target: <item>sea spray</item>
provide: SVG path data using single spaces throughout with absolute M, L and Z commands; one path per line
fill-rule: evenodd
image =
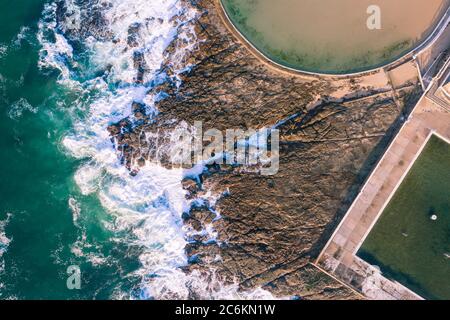
M 240 292 L 237 284 L 224 285 L 214 270 L 207 272 L 194 271 L 187 273 L 180 268 L 189 264 L 184 248 L 193 231 L 184 225 L 182 215 L 189 210 L 194 200 L 187 200 L 181 181 L 185 176 L 194 172 L 201 173 L 203 168 L 199 167 L 189 173 L 182 169 L 168 169 L 160 165 L 148 162 L 133 176 L 120 160 L 120 153 L 108 131 L 108 126 L 132 115 L 132 104 L 136 102 L 144 105 L 148 114 L 157 115 L 156 102 L 163 97 L 151 91 L 154 86 L 165 81 L 180 85 L 179 73 L 191 68 L 186 62 L 187 53 L 195 49 L 197 40 L 191 21 L 200 13 L 182 1 L 172 0 L 155 0 L 150 2 L 142 0 L 113 0 L 104 5 L 94 0 L 91 5 L 79 5 L 77 1 L 68 0 L 48 4 L 39 25 L 38 39 L 42 46 L 39 64 L 43 72 L 56 69 L 59 73 L 59 83 L 81 96 L 68 112 L 75 117 L 73 127 L 60 142 L 71 156 L 80 159 L 82 163 L 73 178 L 84 196 L 96 194 L 104 208 L 114 216 L 114 222 L 103 224 L 129 245 L 140 248 L 140 267 L 131 274 L 141 279 L 139 286 L 130 292 L 114 292 L 112 298 L 168 299 L 207 298 L 273 298 L 268 292 L 261 289 L 250 292 Z M 83 229 L 83 235 L 71 249 L 76 256 L 83 256 L 87 231 Z M 73 212 L 74 223 L 78 224 L 82 213 L 76 199 L 69 199 L 69 205 Z M 183 39 L 184 46 L 175 47 L 169 57 L 165 51 L 176 39 Z M 217 235 L 211 225 L 201 232 L 213 240 Z M 218 196 L 207 193 L 207 204 L 212 207 Z M 96 256 L 95 263 L 103 263 L 104 257 Z
M 7 215 L 5 219 L 4 220 L 0 220 L 0 274 L 4 271 L 5 265 L 5 263 L 3 259 L 4 254 L 6 253 L 10 243 L 13 240 L 6 236 L 6 231 L 5 229 L 9 222 L 11 217 L 11 213 L 7 213 Z

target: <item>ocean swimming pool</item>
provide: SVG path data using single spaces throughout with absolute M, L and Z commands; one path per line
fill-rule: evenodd
M 304 71 L 335 74 L 356 72 L 370 69 L 391 62 L 416 46 L 430 33 L 444 10 L 450 3 L 446 0 L 398 0 L 394 1 L 382 0 L 343 0 L 339 1 L 327 0 L 320 1 L 308 0 L 221 0 L 227 14 L 235 26 L 249 42 L 268 58 L 284 66 Z M 381 29 L 369 30 L 367 26 L 367 19 L 371 16 L 366 12 L 371 5 L 379 6 L 381 15 Z

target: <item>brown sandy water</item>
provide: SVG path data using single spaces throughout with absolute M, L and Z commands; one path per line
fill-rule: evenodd
M 271 59 L 284 65 L 303 70 L 330 73 L 341 73 L 368 69 L 391 61 L 410 50 L 430 33 L 449 4 L 450 0 L 275 0 L 221 0 L 228 14 L 235 25 L 250 42 Z M 381 30 L 369 30 L 366 23 L 369 16 L 366 9 L 371 5 L 378 5 L 381 10 Z

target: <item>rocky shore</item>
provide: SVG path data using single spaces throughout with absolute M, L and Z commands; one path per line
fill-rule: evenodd
M 264 287 L 278 296 L 295 296 L 314 299 L 358 299 L 358 295 L 311 264 L 318 255 L 397 129 L 421 92 L 418 82 L 411 81 L 395 88 L 375 85 L 364 75 L 353 78 L 328 79 L 291 74 L 275 70 L 252 54 L 229 30 L 221 17 L 218 2 L 213 0 L 186 1 L 186 5 L 195 6 L 199 14 L 191 23 L 195 28 L 198 45 L 188 58 L 187 64 L 193 66 L 179 75 L 181 82 L 161 85 L 151 90 L 163 93 L 165 98 L 157 102 L 157 121 L 150 121 L 144 107 L 136 102 L 133 106 L 133 119 L 124 119 L 108 128 L 121 153 L 122 160 L 134 175 L 147 161 L 161 160 L 161 153 L 155 152 L 155 145 L 164 146 L 164 140 L 151 142 L 143 137 L 153 132 L 164 132 L 183 122 L 193 125 L 194 121 L 202 121 L 205 128 L 229 129 L 256 129 L 274 125 L 288 119 L 280 125 L 280 171 L 274 176 L 263 176 L 229 166 L 209 166 L 209 170 L 201 175 L 200 181 L 186 179 L 183 183 L 190 199 L 201 197 L 207 201 L 202 205 L 196 206 L 184 217 L 186 226 L 190 230 L 201 230 L 212 226 L 218 235 L 216 241 L 209 241 L 200 234 L 195 235 L 186 250 L 191 262 L 185 271 L 214 269 L 226 281 L 237 281 L 242 288 Z M 170 76 L 177 66 L 170 65 L 171 57 L 179 47 L 188 45 L 185 39 L 179 38 L 166 50 L 167 60 L 165 68 Z M 141 82 L 145 71 L 145 61 L 136 55 L 137 82 Z M 130 45 L 133 41 L 131 29 Z

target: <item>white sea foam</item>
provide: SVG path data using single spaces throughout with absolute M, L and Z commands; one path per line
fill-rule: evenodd
M 6 252 L 10 243 L 13 240 L 6 236 L 6 232 L 5 229 L 10 220 L 10 219 L 12 215 L 9 213 L 7 213 L 6 219 L 2 220 L 0 220 L 0 274 L 4 271 L 5 265 L 5 263 L 3 259 L 3 256 Z
M 0 43 L 0 59 L 4 57 L 7 53 L 8 49 L 8 46 L 5 44 Z
M 81 206 L 78 200 L 73 197 L 70 197 L 68 203 L 69 207 L 72 211 L 73 223 L 78 229 L 80 233 L 77 240 L 72 244 L 70 248 L 73 255 L 79 258 L 83 258 L 93 266 L 93 267 L 102 266 L 108 263 L 108 260 L 101 251 L 98 245 L 88 241 L 87 230 L 86 226 L 82 223 L 82 219 L 81 215 L 82 213 Z M 59 259 L 59 254 L 57 253 L 54 255 Z M 62 264 L 65 262 L 57 261 Z
M 78 224 L 80 216 L 80 212 L 81 210 L 78 201 L 72 197 L 70 197 L 68 203 L 70 210 L 71 208 L 74 225 L 78 226 L 80 224 Z
M 18 33 L 13 41 L 14 46 L 16 47 L 20 47 L 22 43 L 22 41 L 26 40 L 28 35 L 30 31 L 30 28 L 25 26 L 22 26 L 19 33 Z
M 11 119 L 16 120 L 20 118 L 26 112 L 36 113 L 38 112 L 38 108 L 37 107 L 33 107 L 25 98 L 20 98 L 19 100 L 13 103 L 10 107 L 8 111 L 8 115 Z
M 142 278 L 140 298 L 189 298 L 193 296 L 199 298 L 273 298 L 267 291 L 259 290 L 245 294 L 239 291 L 237 284 L 223 285 L 213 270 L 206 274 L 194 271 L 188 274 L 179 268 L 188 264 L 185 249 L 188 230 L 183 225 L 182 214 L 191 207 L 181 183 L 184 176 L 200 174 L 203 169 L 200 165 L 189 171 L 178 169 L 167 169 L 156 164 L 148 163 L 133 177 L 121 162 L 106 127 L 132 114 L 131 106 L 134 101 L 144 103 L 149 111 L 156 113 L 154 102 L 161 98 L 148 92 L 152 83 L 163 81 L 166 76 L 160 69 L 167 57 L 163 52 L 176 37 L 185 38 L 187 44 L 171 53 L 170 65 L 176 82 L 178 72 L 190 67 L 184 61 L 187 50 L 192 50 L 196 44 L 193 28 L 185 23 L 199 14 L 193 9 L 187 8 L 179 0 L 112 0 L 109 8 L 105 9 L 104 15 L 108 22 L 107 28 L 114 34 L 114 40 L 89 38 L 84 42 L 91 55 L 91 64 L 100 70 L 109 69 L 107 76 L 80 82 L 72 71 L 78 61 L 68 40 L 58 32 L 54 16 L 56 8 L 52 3 L 46 7 L 38 36 L 42 46 L 40 64 L 41 68 L 52 68 L 60 71 L 60 83 L 69 86 L 91 90 L 96 98 L 87 105 L 76 105 L 81 110 L 86 110 L 85 115 L 76 121 L 73 130 L 64 137 L 62 144 L 72 156 L 86 161 L 76 172 L 74 178 L 83 195 L 97 193 L 102 205 L 115 216 L 114 223 L 104 224 L 119 235 L 125 231 L 130 234 L 126 239 L 129 245 L 136 245 L 144 249 L 139 258 L 142 267 L 134 273 Z M 145 77 L 142 85 L 135 84 L 136 72 L 133 59 L 134 51 L 142 53 L 145 59 Z M 70 0 L 71 24 L 63 28 L 79 28 L 80 10 Z M 141 25 L 136 37 L 137 47 L 130 48 L 127 44 L 129 26 Z M 81 237 L 71 249 L 76 256 L 83 255 L 86 239 Z M 73 199 L 68 203 L 74 213 L 74 224 L 78 223 L 80 212 L 77 202 Z M 210 224 L 204 232 L 213 240 L 217 235 Z M 103 257 L 92 256 L 92 263 L 103 263 Z M 115 297 L 131 297 L 129 293 L 114 293 Z M 205 200 L 215 202 L 214 195 Z M 111 84 L 117 84 L 114 89 L 109 89 Z
M 37 35 L 37 39 L 42 47 L 39 53 L 40 57 L 38 64 L 40 68 L 52 68 L 60 71 L 60 82 L 70 82 L 70 72 L 69 61 L 72 61 L 73 57 L 73 49 L 64 36 L 56 32 L 57 23 L 56 22 L 56 4 L 52 3 L 53 4 L 46 4 L 43 13 L 43 19 L 39 21 L 39 30 Z M 49 34 L 54 37 L 54 41 L 48 41 Z

